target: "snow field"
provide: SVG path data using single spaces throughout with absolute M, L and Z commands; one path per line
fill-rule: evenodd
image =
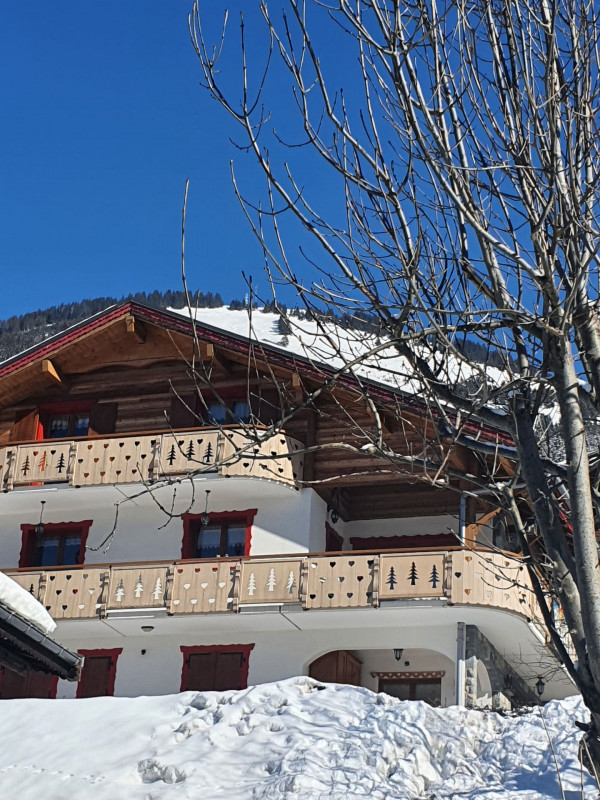
M 420 702 L 403 702 L 356 687 L 321 684 L 303 677 L 232 692 L 183 694 L 157 697 L 2 701 L 0 720 L 0 798 L 27 800 L 162 800 L 168 798 L 247 800 L 400 800 L 460 798 L 464 800 L 543 800 L 562 797 L 553 758 L 557 758 L 566 799 L 598 797 L 598 792 L 587 775 L 583 779 L 577 757 L 578 732 L 573 720 L 586 717 L 579 698 L 549 703 L 543 710 L 547 733 L 537 709 L 518 718 L 456 708 L 434 709 Z

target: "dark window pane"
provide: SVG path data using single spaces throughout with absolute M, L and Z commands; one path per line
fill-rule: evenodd
M 220 526 L 217 528 L 206 528 L 199 531 L 197 538 L 196 557 L 203 558 L 214 558 L 220 556 L 221 528 Z
M 72 435 L 75 437 L 82 437 L 87 436 L 89 428 L 89 414 L 79 414 L 74 417 L 73 431 Z
M 245 526 L 228 527 L 226 538 L 226 552 L 222 555 L 231 556 L 243 556 L 245 552 L 246 528 Z
M 248 403 L 244 401 L 237 401 L 233 403 L 232 409 L 232 413 L 235 421 L 248 422 L 250 418 L 250 409 Z
M 68 437 L 69 433 L 69 415 L 50 417 L 49 430 L 49 438 L 61 438 Z
M 207 407 L 209 420 L 217 424 L 225 424 L 227 420 L 227 409 L 225 405 L 221 403 L 208 403 Z
M 80 535 L 65 536 L 61 564 L 66 565 L 71 565 L 79 563 L 79 556 L 81 544 L 81 539 Z
M 441 703 L 441 683 L 417 683 L 415 686 L 415 692 L 414 699 L 424 701 L 434 706 L 439 706 Z
M 391 696 L 401 700 L 406 700 L 410 699 L 410 684 L 407 682 L 387 682 L 381 687 L 381 691 L 382 691 Z
M 34 559 L 34 566 L 56 566 L 58 563 L 58 559 L 60 540 L 58 537 L 52 537 L 48 536 L 43 538 L 36 550 L 36 555 Z

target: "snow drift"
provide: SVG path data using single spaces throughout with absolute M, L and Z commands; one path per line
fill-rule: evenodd
M 598 797 L 589 775 L 583 776 L 576 756 L 579 736 L 573 720 L 585 716 L 579 699 L 548 703 L 543 709 L 543 721 L 538 710 L 516 718 L 458 708 L 435 709 L 418 702 L 403 702 L 359 688 L 320 684 L 305 677 L 254 687 L 239 692 L 195 693 L 156 697 L 73 700 L 3 700 L 0 718 L 0 796 L 22 800 L 162 800 L 168 798 L 247 800 L 397 800 L 461 798 L 465 800 L 537 800 L 562 797 L 557 765 L 566 799 Z

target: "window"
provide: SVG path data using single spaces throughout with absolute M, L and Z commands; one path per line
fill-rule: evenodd
M 79 654 L 84 656 L 84 664 L 80 675 L 76 697 L 81 698 L 103 696 L 113 696 L 116 673 L 117 659 L 123 648 L 117 648 L 110 650 L 78 650 Z
M 438 708 L 441 704 L 441 678 L 391 678 L 391 679 L 379 679 L 379 691 L 401 700 L 420 700 Z
M 184 515 L 184 533 L 182 549 L 182 558 L 199 558 L 238 557 L 249 555 L 250 549 L 251 531 L 256 509 L 252 509 L 240 512 L 226 512 L 209 514 L 209 524 L 203 527 L 200 515 Z
M 204 646 L 180 647 L 184 657 L 182 673 L 181 691 L 216 691 L 239 690 L 247 687 L 249 656 L 254 644 L 244 645 Z
M 83 400 L 40 405 L 39 414 L 39 419 L 43 434 L 42 438 L 49 439 L 85 437 L 89 435 L 103 435 L 115 432 L 117 413 L 117 404 L 113 402 L 94 402 Z
M 45 429 L 45 438 L 70 438 L 87 436 L 89 429 L 89 425 L 90 417 L 89 413 L 74 413 L 48 417 Z
M 207 402 L 206 413 L 209 423 L 218 425 L 233 424 L 240 422 L 247 423 L 250 418 L 250 405 L 245 401 L 234 401 L 229 403 L 221 402 Z
M 43 525 L 43 533 L 36 534 L 36 525 L 28 524 L 21 525 L 22 533 L 22 544 L 19 567 L 46 567 L 69 566 L 83 563 L 85 555 L 85 545 L 92 519 L 79 522 L 61 523 L 48 523 Z
M 202 398 L 196 395 L 173 395 L 171 402 L 170 423 L 173 429 L 182 429 L 206 426 L 235 424 L 240 422 L 245 423 L 250 420 L 251 412 L 249 403 L 245 400 L 237 400 L 226 397 L 206 397 Z

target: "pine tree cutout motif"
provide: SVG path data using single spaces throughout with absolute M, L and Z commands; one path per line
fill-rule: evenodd
M 168 457 L 167 458 L 168 463 L 172 466 L 176 459 L 176 451 L 175 446 L 173 443 L 170 448 Z
M 61 474 L 65 468 L 66 464 L 65 463 L 65 458 L 64 453 L 61 452 L 57 463 L 57 471 L 60 475 Z
M 213 460 L 214 456 L 213 455 L 213 447 L 211 442 L 209 441 L 207 444 L 204 455 L 203 460 L 204 464 L 210 464 Z
M 289 594 L 292 594 L 295 586 L 296 581 L 295 580 L 295 576 L 293 571 L 290 571 L 286 585 L 286 588 Z
M 250 575 L 248 584 L 247 589 L 248 594 L 252 597 L 256 589 L 256 585 L 255 574 L 252 572 Z
M 125 594 L 123 579 L 121 578 L 118 583 L 117 588 L 115 592 L 115 597 L 117 602 L 122 602 L 123 598 Z
M 410 568 L 409 573 L 408 579 L 413 587 L 416 585 L 418 578 L 418 574 L 415 562 L 413 561 Z
M 432 568 L 430 576 L 429 581 L 434 589 L 435 589 L 440 581 L 438 570 L 436 565 L 434 564 Z
M 185 456 L 188 461 L 192 460 L 195 454 L 194 445 L 193 446 L 193 441 L 194 440 L 190 439 L 189 444 L 186 450 L 185 455 Z
M 23 475 L 27 475 L 31 468 L 30 463 L 29 455 L 27 455 L 25 461 L 23 465 L 22 470 Z
M 47 451 L 44 451 L 40 459 L 39 466 L 39 470 L 40 472 L 44 472 L 46 468 L 47 464 Z
M 395 569 L 393 565 L 391 565 L 386 582 L 390 590 L 394 590 L 397 583 L 398 582 Z
M 134 590 L 134 595 L 138 600 L 141 596 L 144 590 L 142 578 L 141 574 L 139 574 Z
M 163 592 L 161 580 L 159 576 L 156 580 L 155 586 L 152 595 L 153 599 L 157 601 L 161 598 Z
M 272 567 L 269 572 L 267 583 L 267 587 L 269 592 L 273 592 L 276 585 L 275 569 Z

